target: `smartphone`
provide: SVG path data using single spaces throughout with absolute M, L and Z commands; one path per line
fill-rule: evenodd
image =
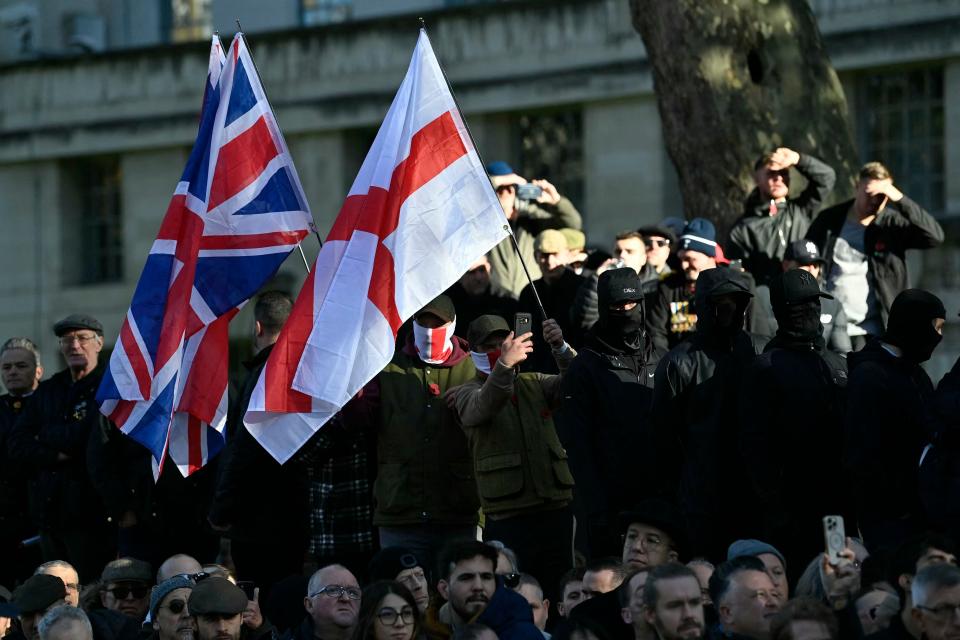
M 532 315 L 529 313 L 516 313 L 514 319 L 514 336 L 515 338 L 532 331 Z
M 516 198 L 522 200 L 529 200 L 527 201 L 537 200 L 543 192 L 543 189 L 539 186 L 532 184 L 522 184 L 517 187 L 516 192 Z
M 823 517 L 823 527 L 826 550 L 828 556 L 828 560 L 831 565 L 836 565 L 840 563 L 841 558 L 840 554 L 845 549 L 845 533 L 843 517 L 838 515 L 833 515 Z
M 252 601 L 254 598 L 255 589 L 255 585 L 253 581 L 237 581 L 236 585 L 245 593 L 248 599 Z

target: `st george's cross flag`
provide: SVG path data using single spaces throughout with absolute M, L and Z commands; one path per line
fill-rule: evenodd
M 199 469 L 222 448 L 227 409 L 228 324 L 242 306 L 267 281 L 310 229 L 313 222 L 294 165 L 265 95 L 242 34 L 236 35 L 225 57 L 219 39 L 213 36 L 198 135 L 147 259 L 97 396 L 102 411 L 125 433 L 151 451 L 158 474 L 168 454 L 185 477 Z
M 507 236 L 507 220 L 480 161 L 425 32 L 421 31 L 407 73 L 256 385 L 244 421 L 251 434 L 282 464 L 392 360 L 397 330 L 404 321 L 455 282 L 471 264 Z

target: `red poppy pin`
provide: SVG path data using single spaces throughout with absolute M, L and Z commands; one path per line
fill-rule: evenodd
M 440 386 L 436 383 L 429 383 L 428 387 L 429 391 L 432 396 L 440 396 Z

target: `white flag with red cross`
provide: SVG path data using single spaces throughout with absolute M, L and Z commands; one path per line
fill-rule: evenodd
M 398 329 L 404 321 L 455 282 L 475 261 L 507 236 L 506 220 L 425 33 L 422 29 L 408 71 L 255 387 L 244 420 L 251 434 L 281 463 L 288 459 L 368 382 L 391 361 Z

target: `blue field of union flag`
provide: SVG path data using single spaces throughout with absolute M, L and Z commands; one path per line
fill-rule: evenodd
M 185 477 L 198 470 L 223 447 L 227 408 L 228 324 L 249 298 L 273 276 L 284 260 L 312 228 L 312 218 L 291 157 L 265 95 L 242 34 L 236 35 L 226 56 L 217 37 L 213 37 L 197 138 L 147 259 L 98 393 L 101 410 L 118 428 L 152 452 L 158 474 L 168 456 Z

